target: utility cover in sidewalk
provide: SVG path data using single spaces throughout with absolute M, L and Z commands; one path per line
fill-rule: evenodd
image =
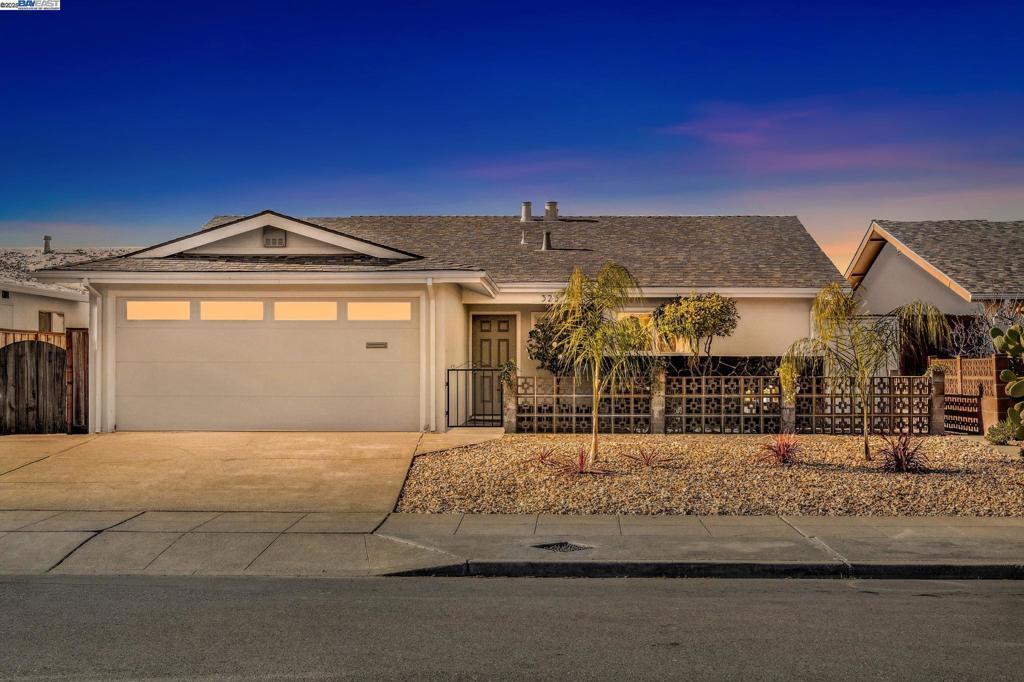
M 535 548 L 555 552 L 574 552 L 587 549 L 591 549 L 591 547 L 578 545 L 565 541 L 560 542 L 536 545 L 532 546 Z

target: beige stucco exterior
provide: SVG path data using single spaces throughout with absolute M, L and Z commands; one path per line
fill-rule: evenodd
M 2 283 L 0 289 L 9 292 L 9 298 L 0 298 L 0 329 L 39 330 L 39 312 L 55 312 L 64 314 L 65 327 L 87 327 L 89 320 L 89 309 L 87 301 L 73 300 L 41 294 L 6 288 Z
M 811 334 L 810 321 L 811 298 L 736 298 L 739 320 L 736 330 L 731 336 L 715 340 L 712 345 L 712 354 L 726 356 L 782 356 L 792 343 Z M 534 376 L 544 374 L 530 358 L 527 349 L 528 335 L 536 318 L 546 310 L 546 305 L 508 304 L 494 304 L 488 305 L 475 303 L 467 306 L 467 312 L 481 314 L 516 314 L 520 323 L 517 345 L 519 371 L 522 376 Z M 634 308 L 635 312 L 648 312 L 664 299 L 653 299 L 648 306 Z M 468 318 L 465 323 L 468 331 Z
M 943 312 L 952 315 L 970 315 L 978 311 L 978 305 L 968 301 L 938 280 L 891 245 L 885 244 L 879 253 L 857 289 L 866 308 L 871 314 L 884 314 L 898 307 L 916 300 L 932 303 Z
M 264 247 L 262 230 L 251 230 L 216 242 L 191 249 L 186 252 L 198 254 L 255 255 L 265 255 L 269 252 L 276 255 L 353 253 L 350 250 L 296 233 L 288 233 L 286 246 L 270 249 Z
M 343 271 L 259 268 L 174 270 L 75 271 L 89 285 L 90 295 L 80 317 L 68 317 L 68 326 L 90 325 L 91 427 L 94 431 L 167 429 L 196 430 L 446 430 L 446 384 L 449 370 L 471 365 L 473 315 L 507 315 L 515 317 L 515 358 L 521 375 L 533 376 L 541 373 L 526 347 L 535 320 L 557 299 L 560 282 L 496 284 L 485 271 L 421 269 L 406 267 Z M 370 256 L 393 259 L 404 256 L 399 252 L 275 214 L 260 214 L 130 254 L 124 258 L 161 258 L 181 253 L 228 255 L 318 255 L 356 252 Z M 814 290 L 752 287 L 717 291 L 736 300 L 740 321 L 733 335 L 714 341 L 712 354 L 731 356 L 777 356 L 810 332 L 810 307 Z M 401 319 L 368 321 L 346 316 L 346 302 L 407 302 L 413 312 Z M 337 302 L 338 319 L 290 320 L 276 313 L 276 302 Z M 180 319 L 128 319 L 128 301 L 186 300 Z M 254 301 L 260 314 L 237 320 L 205 319 L 199 314 L 204 301 Z M 649 303 L 630 312 L 644 313 L 671 296 L 692 293 L 667 286 L 644 292 Z M 263 247 L 263 226 L 288 230 L 287 248 Z

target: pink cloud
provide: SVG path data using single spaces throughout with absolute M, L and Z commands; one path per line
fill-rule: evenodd
M 662 129 L 662 133 L 685 136 L 702 144 L 710 155 L 710 165 L 753 173 L 783 172 L 894 171 L 913 169 L 925 172 L 986 172 L 1000 165 L 991 161 L 1009 148 L 1021 146 L 1019 139 L 1006 139 L 1005 133 L 990 131 L 983 126 L 971 127 L 969 115 L 951 106 L 937 115 L 933 109 L 891 102 L 879 107 L 873 97 L 846 97 L 830 101 L 825 99 L 784 103 L 758 108 L 716 104 L 706 106 L 690 120 Z M 944 132 L 950 127 L 971 133 L 969 139 Z

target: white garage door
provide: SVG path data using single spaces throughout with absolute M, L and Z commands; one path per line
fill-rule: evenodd
M 420 347 L 418 305 L 416 299 L 165 299 L 119 298 L 116 343 L 116 429 L 125 430 L 420 430 Z

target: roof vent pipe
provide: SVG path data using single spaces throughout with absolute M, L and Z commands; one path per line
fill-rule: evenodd
M 43 253 L 48 254 L 52 253 L 52 249 L 51 244 L 52 237 L 46 234 L 43 238 Z
M 551 235 L 550 231 L 544 231 L 543 236 L 541 250 L 544 251 L 552 250 L 551 239 Z
M 520 245 L 524 247 L 527 243 L 526 236 L 526 232 L 527 231 L 523 230 Z
M 545 213 L 544 220 L 558 220 L 558 208 L 557 201 L 546 201 L 545 204 Z
M 532 202 L 528 201 L 522 202 L 521 217 L 521 222 L 530 222 L 532 219 Z

